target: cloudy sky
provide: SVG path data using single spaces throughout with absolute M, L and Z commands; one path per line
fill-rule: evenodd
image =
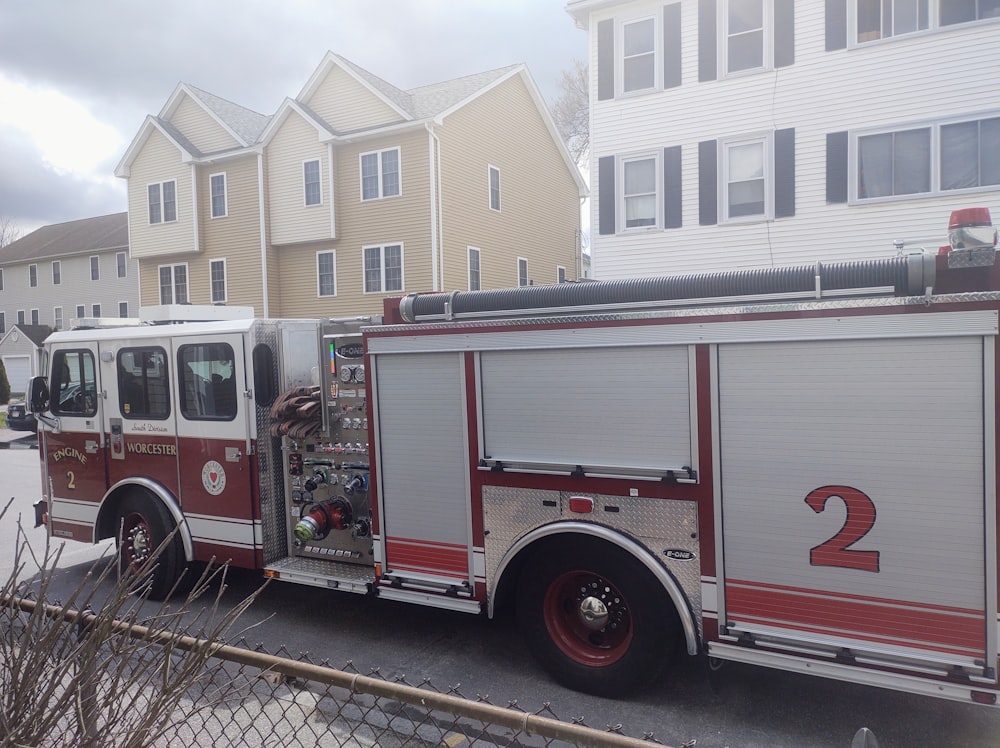
M 562 72 L 586 57 L 587 37 L 564 10 L 564 0 L 174 0 L 162 4 L 125 0 L 0 0 L 0 218 L 11 220 L 22 235 L 42 225 L 125 211 L 125 183 L 112 172 L 147 114 L 157 114 L 179 82 L 185 82 L 264 114 L 273 114 L 285 96 L 296 96 L 329 49 L 404 90 L 516 63 L 525 63 L 548 102 L 557 97 Z

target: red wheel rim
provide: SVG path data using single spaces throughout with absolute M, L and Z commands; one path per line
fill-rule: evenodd
M 124 516 L 122 530 L 122 543 L 121 552 L 126 563 L 133 571 L 138 571 L 147 560 L 152 552 L 152 531 L 145 517 L 141 514 L 134 512 Z
M 584 571 L 572 571 L 563 574 L 553 581 L 547 590 L 543 602 L 543 614 L 550 637 L 563 654 L 579 664 L 594 667 L 607 666 L 619 661 L 627 652 L 632 641 L 633 629 L 630 609 L 625 598 L 610 581 L 592 572 Z

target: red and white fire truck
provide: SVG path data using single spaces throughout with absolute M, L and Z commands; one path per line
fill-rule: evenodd
M 278 580 L 491 616 L 512 608 L 533 654 L 558 681 L 574 689 L 619 695 L 658 676 L 674 650 L 958 700 L 998 704 L 998 418 L 1000 271 L 987 210 L 971 209 L 952 216 L 952 247 L 879 259 L 632 280 L 413 295 L 388 301 L 379 319 L 264 320 L 224 307 L 165 307 L 143 310 L 150 323 L 55 332 L 46 340 L 47 376 L 32 382 L 32 409 L 39 418 L 45 496 L 39 506 L 52 536 L 89 542 L 117 536 L 124 563 L 137 565 L 176 527 L 152 581 L 154 594 L 165 595 L 189 563 L 227 559 Z

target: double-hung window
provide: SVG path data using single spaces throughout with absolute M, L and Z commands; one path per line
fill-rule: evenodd
M 102 309 L 100 304 L 92 304 L 92 312 L 91 316 L 94 318 L 101 318 Z
M 470 291 L 481 290 L 481 254 L 480 249 L 472 247 L 468 247 L 468 288 Z
M 722 180 L 724 215 L 724 220 L 766 217 L 770 215 L 768 195 L 770 152 L 768 139 L 764 137 L 756 138 L 724 141 L 722 151 Z
M 400 148 L 394 148 L 385 150 L 366 153 L 360 155 L 361 177 L 361 194 L 362 200 L 370 200 L 400 195 Z
M 622 184 L 622 214 L 624 218 L 624 229 L 632 229 L 658 226 L 657 201 L 657 160 L 655 156 L 643 156 L 632 158 L 623 158 L 621 162 Z
M 501 208 L 500 181 L 500 170 L 496 167 L 488 166 L 489 192 L 489 209 L 500 212 Z
M 118 303 L 118 313 L 120 318 L 128 318 L 129 314 L 128 309 L 128 301 L 122 301 Z
M 210 175 L 211 215 L 212 218 L 225 217 L 227 214 L 227 198 L 226 177 L 226 173 L 219 173 Z
M 149 184 L 147 188 L 148 196 L 148 206 L 149 224 L 177 221 L 177 213 L 176 182 L 172 180 L 167 182 Z
M 228 298 L 227 281 L 227 266 L 225 258 L 210 260 L 210 278 L 211 300 L 213 304 L 227 302 Z
M 31 325 L 40 325 L 40 318 L 39 309 L 35 308 L 30 310 Z
M 63 306 L 57 306 L 53 308 L 53 327 L 57 330 L 62 330 L 64 326 Z
M 29 268 L 29 287 L 33 288 L 37 287 L 38 283 L 37 264 L 30 264 L 28 270 Z
M 364 268 L 364 293 L 390 292 L 403 290 L 403 248 L 401 244 L 392 244 L 381 246 L 369 246 L 363 248 Z
M 188 276 L 186 264 L 159 266 L 160 304 L 184 304 L 188 302 Z
M 118 278 L 127 278 L 127 254 L 124 252 L 118 252 L 116 255 L 116 269 Z
M 621 93 L 629 93 L 651 89 L 656 86 L 656 23 L 653 17 L 622 23 L 621 32 L 622 36 L 621 43 L 622 54 L 620 66 L 621 72 Z
M 317 158 L 316 160 L 303 161 L 303 176 L 304 202 L 305 206 L 321 205 L 322 201 L 322 194 L 320 170 L 320 162 Z
M 528 268 L 528 262 L 526 258 L 517 258 L 518 286 L 523 287 L 529 285 Z
M 317 295 L 320 297 L 329 297 L 336 296 L 336 260 L 334 250 L 317 252 Z
M 760 69 L 764 67 L 766 42 L 765 33 L 765 19 L 768 3 L 764 0 L 728 0 L 726 4 L 725 21 L 725 49 L 726 71 L 730 74 L 748 70 Z
M 52 281 L 53 285 L 61 285 L 61 261 L 53 261 L 51 269 L 52 275 Z
M 92 281 L 96 281 L 100 280 L 100 260 L 99 256 L 90 256 L 89 260 L 90 264 L 90 276 Z

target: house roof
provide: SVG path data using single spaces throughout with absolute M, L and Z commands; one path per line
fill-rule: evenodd
M 44 226 L 11 243 L 0 249 L 0 266 L 24 261 L 116 250 L 128 250 L 129 243 L 127 212 L 112 214 Z
M 237 135 L 244 145 L 249 145 L 256 142 L 270 120 L 270 116 L 261 114 L 188 84 L 181 86 L 231 130 Z
M 52 328 L 46 325 L 18 324 L 14 324 L 0 340 L 4 340 L 16 330 L 20 332 L 37 346 L 41 346 L 44 341 L 52 332 Z

